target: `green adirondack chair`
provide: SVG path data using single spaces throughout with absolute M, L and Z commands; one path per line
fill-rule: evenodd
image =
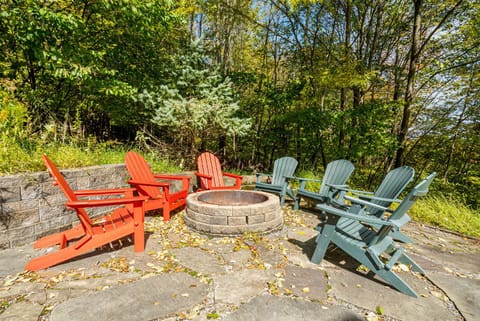
M 300 186 L 297 191 L 295 199 L 294 210 L 298 210 L 302 198 L 308 200 L 312 201 L 315 203 L 326 203 L 329 199 L 341 197 L 343 193 L 340 188 L 349 188 L 345 184 L 352 173 L 354 169 L 354 165 L 348 160 L 341 159 L 333 161 L 328 164 L 322 180 L 310 179 L 297 177 L 296 179 L 300 180 Z M 320 188 L 318 192 L 313 192 L 306 189 L 306 184 L 308 181 L 321 182 Z
M 256 176 L 257 177 L 255 186 L 254 190 L 263 191 L 280 195 L 280 205 L 283 206 L 287 195 L 295 201 L 295 195 L 293 191 L 289 187 L 289 178 L 292 178 L 298 164 L 297 160 L 291 157 L 286 156 L 275 160 L 272 174 L 257 173 Z M 268 180 L 267 182 L 264 180 Z
M 415 186 L 412 190 L 388 218 L 381 218 L 371 215 L 360 215 L 348 212 L 326 204 L 320 204 L 316 207 L 321 210 L 327 218 L 325 222 L 317 227 L 320 232 L 316 239 L 317 244 L 311 261 L 318 264 L 322 261 L 328 247 L 332 243 L 383 279 L 396 289 L 403 293 L 414 297 L 418 297 L 415 291 L 392 270 L 393 266 L 398 262 L 411 266 L 413 271 L 425 274 L 424 270 L 417 264 L 404 252 L 404 248 L 395 243 L 391 236 L 394 227 L 403 226 L 410 218 L 405 213 L 414 205 L 416 198 L 426 195 L 436 173 L 432 174 Z M 371 225 L 382 226 L 378 229 L 373 229 Z M 389 209 L 378 207 L 385 211 Z
M 352 207 L 357 207 L 362 210 L 364 210 L 367 214 L 379 217 L 383 216 L 384 212 L 378 208 L 372 207 L 368 207 L 369 204 L 375 204 L 384 207 L 388 207 L 395 202 L 402 202 L 397 198 L 405 188 L 414 178 L 415 171 L 412 167 L 406 166 L 402 166 L 388 172 L 374 193 L 360 190 L 342 189 L 346 192 L 350 192 L 353 196 L 345 195 L 344 199 L 348 200 L 352 203 Z
M 407 166 L 403 166 L 392 170 L 388 173 L 374 193 L 355 190 L 347 190 L 354 196 L 344 195 L 344 199 L 351 202 L 351 207 L 343 207 L 352 213 L 357 213 L 363 215 L 373 215 L 380 218 L 384 216 L 385 212 L 381 208 L 383 207 L 388 208 L 393 203 L 399 203 L 402 201 L 397 198 L 405 188 L 414 178 L 415 170 L 411 167 Z M 407 236 L 399 231 L 399 227 L 394 227 L 392 233 L 392 237 L 396 240 L 406 243 L 412 243 L 412 240 Z M 375 205 L 381 206 L 379 208 L 375 206 Z M 378 228 L 381 226 L 376 226 L 374 227 Z

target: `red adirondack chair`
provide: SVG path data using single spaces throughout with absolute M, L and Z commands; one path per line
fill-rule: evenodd
M 201 153 L 197 159 L 198 170 L 195 174 L 200 182 L 200 186 L 197 191 L 208 190 L 217 190 L 236 189 L 240 189 L 241 187 L 243 177 L 232 173 L 223 172 L 218 158 L 213 154 L 209 152 Z M 235 185 L 226 186 L 224 182 L 224 176 L 229 177 L 235 179 Z
M 128 183 L 136 189 L 140 195 L 148 198 L 145 204 L 145 211 L 162 209 L 163 213 L 164 221 L 169 221 L 171 211 L 185 207 L 186 199 L 190 185 L 190 177 L 179 175 L 165 175 L 153 174 L 148 164 L 142 156 L 135 152 L 131 151 L 126 154 L 125 160 L 127 169 L 131 177 Z M 173 180 L 181 180 L 181 190 L 172 193 L 170 184 Z
M 96 190 L 72 190 L 60 172 L 47 156 L 43 154 L 42 158 L 54 180 L 54 184 L 59 186 L 67 198 L 66 207 L 76 211 L 80 223 L 71 229 L 44 237 L 36 241 L 34 248 L 43 248 L 58 245 L 60 250 L 33 259 L 27 263 L 24 270 L 35 271 L 50 267 L 100 247 L 106 244 L 133 234 L 135 252 L 144 252 L 144 210 L 143 205 L 146 197 L 134 197 L 134 188 L 127 188 Z M 125 205 L 115 209 L 109 214 L 94 219 L 90 218 L 85 208 L 96 207 L 118 206 Z M 123 195 L 124 197 L 98 199 L 98 196 L 105 197 L 111 197 L 117 195 Z M 92 201 L 91 197 L 97 197 Z M 86 197 L 81 199 L 78 197 Z

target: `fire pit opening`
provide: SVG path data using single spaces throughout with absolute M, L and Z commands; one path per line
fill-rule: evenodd
M 256 232 L 267 233 L 281 228 L 283 224 L 283 219 L 278 196 L 264 192 L 241 190 L 215 190 L 213 191 L 207 191 L 191 194 L 187 197 L 187 205 L 185 217 L 185 223 L 191 228 L 200 232 L 215 235 L 235 235 L 242 234 L 246 232 Z
M 222 205 L 229 205 L 233 206 L 254 204 L 264 202 L 269 198 L 267 196 L 259 193 L 246 193 L 242 191 L 215 191 L 217 192 L 204 193 L 198 197 L 199 201 L 211 204 Z

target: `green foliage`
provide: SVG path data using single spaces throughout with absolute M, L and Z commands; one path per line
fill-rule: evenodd
M 220 74 L 218 70 L 206 63 L 208 58 L 199 44 L 194 43 L 186 53 L 173 57 L 171 65 L 175 68 L 169 78 L 170 83 L 159 87 L 157 91 L 153 92 L 144 91 L 139 97 L 139 101 L 145 105 L 146 109 L 154 111 L 155 115 L 152 121 L 161 128 L 165 128 L 178 141 L 185 141 L 187 148 L 195 149 L 217 139 L 222 135 L 229 137 L 240 137 L 246 135 L 250 127 L 250 119 L 240 116 L 238 102 L 231 81 Z
M 461 203 L 468 205 L 472 210 L 476 210 L 480 209 L 480 180 L 479 176 L 461 176 L 453 179 L 449 182 L 439 179 L 434 182 L 436 183 L 432 185 L 432 190 L 441 194 L 448 198 L 454 199 Z
M 28 137 L 28 133 L 25 129 L 26 125 L 30 120 L 30 119 L 26 106 L 17 100 L 7 91 L 0 88 L 0 131 L 2 142 L 22 140 Z
M 449 196 L 444 196 L 440 194 L 435 196 L 427 196 L 426 198 L 418 200 L 415 205 L 409 212 L 410 216 L 415 220 L 467 235 L 476 237 L 480 237 L 480 215 L 474 210 L 464 205 L 464 201 L 460 199 Z
M 36 148 L 36 142 L 30 139 L 31 132 L 28 127 L 29 120 L 29 116 L 25 105 L 16 100 L 8 91 L 0 88 L 0 172 L 11 173 L 15 173 L 22 170 L 31 162 L 30 155 Z
M 307 170 L 302 170 L 295 173 L 295 176 L 306 178 L 310 179 L 310 181 L 307 181 L 305 187 L 307 190 L 314 191 L 320 191 L 321 181 L 323 177 L 323 172 L 315 172 Z M 297 189 L 300 185 L 300 183 L 296 180 L 291 180 L 290 183 L 292 188 Z
M 381 306 L 377 306 L 376 309 L 376 313 L 379 315 L 383 315 L 385 314 L 384 310 Z
M 215 311 L 211 312 L 207 314 L 207 319 L 210 320 L 215 320 L 220 318 L 220 314 L 219 314 Z
M 46 144 L 37 139 L 31 142 L 31 145 L 35 145 L 35 149 L 27 150 L 18 145 L 12 146 L 8 149 L 1 149 L 0 152 L 2 159 L 0 163 L 0 175 L 13 174 L 24 172 L 33 172 L 46 170 L 41 158 L 41 154 L 46 154 L 61 168 L 76 168 L 99 165 L 112 164 L 120 164 L 124 163 L 125 153 L 129 150 L 133 150 L 127 146 L 104 143 L 91 143 L 89 147 L 82 144 Z M 162 154 L 154 152 L 142 153 L 151 165 L 153 171 L 160 173 L 179 173 L 183 171 L 182 164 L 178 164 L 175 160 L 167 158 Z
M 163 49 L 170 46 L 168 42 L 176 39 L 172 26 L 182 22 L 170 12 L 172 1 L 142 1 L 136 0 L 110 1 L 103 0 L 94 2 L 72 3 L 65 1 L 46 2 L 42 1 L 22 0 L 0 2 L 0 51 L 1 55 L 0 64 L 4 73 L 0 76 L 13 78 L 18 86 L 16 94 L 26 105 L 31 113 L 33 124 L 39 129 L 52 119 L 67 123 L 76 116 L 80 118 L 78 123 L 87 134 L 93 126 L 87 126 L 93 113 L 100 115 L 116 124 L 127 124 L 146 119 L 125 116 L 125 110 L 135 111 L 134 99 L 139 89 L 143 87 L 146 79 L 155 79 L 158 75 L 158 67 L 166 54 Z M 172 40 L 166 41 L 170 34 Z
M 0 94 L 0 175 L 39 171 L 46 170 L 40 156 L 47 153 L 61 168 L 73 168 L 105 164 L 124 163 L 124 156 L 130 146 L 111 142 L 99 142 L 93 137 L 81 140 L 69 139 L 67 143 L 55 140 L 57 128 L 53 125 L 45 127 L 42 133 L 38 135 L 31 131 L 27 109 L 25 105 L 16 100 L 8 91 L 1 89 Z M 146 159 L 152 164 L 152 168 L 159 172 L 179 172 L 182 168 L 172 160 L 152 151 L 146 155 Z

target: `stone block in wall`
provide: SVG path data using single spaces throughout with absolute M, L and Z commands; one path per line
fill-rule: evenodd
M 7 240 L 2 242 L 0 240 L 0 249 L 2 250 L 7 249 L 12 247 L 10 243 L 11 242 Z
M 54 217 L 50 219 L 42 221 L 35 225 L 34 226 L 34 234 L 38 237 L 44 236 L 45 235 L 52 234 L 52 231 L 59 228 L 60 229 L 66 229 L 67 227 L 65 226 L 63 217 Z
M 41 182 L 49 178 L 44 174 L 35 173 L 30 175 L 23 175 L 19 181 L 21 200 L 35 200 L 41 197 L 43 192 Z
M 33 208 L 35 209 L 31 209 L 20 211 L 16 211 L 11 215 L 6 214 L 8 217 L 4 217 L 6 212 L 0 213 L 1 216 L 0 221 L 0 231 L 7 230 L 9 229 L 27 225 L 39 223 L 40 219 L 38 212 L 38 208 Z
M 38 238 L 34 235 L 31 235 L 23 237 L 14 239 L 10 241 L 9 247 L 12 248 L 19 247 L 26 244 L 35 242 Z
M 127 186 L 126 181 L 127 175 L 125 165 L 120 164 L 114 165 L 94 166 L 84 170 L 81 175 L 78 172 L 77 175 L 69 174 L 69 178 L 76 180 L 77 185 L 76 189 L 97 189 L 114 188 L 123 187 Z
M 228 225 L 233 225 L 231 226 L 239 225 L 243 225 L 247 224 L 247 217 L 245 216 L 230 216 L 232 217 L 228 217 Z
M 3 210 L 9 213 L 14 213 L 22 211 L 24 211 L 32 209 L 37 209 L 38 207 L 38 200 L 36 199 L 29 199 L 25 200 L 22 200 L 4 203 L 3 206 Z
M 84 189 L 88 189 L 87 188 L 79 187 L 78 183 L 80 178 L 88 175 L 83 171 L 62 169 L 64 170 L 60 170 L 65 179 L 72 190 Z
M 103 175 L 93 175 L 89 176 L 88 190 L 89 189 L 104 189 L 106 186 L 108 181 L 112 178 L 111 175 L 107 175 L 101 174 Z M 121 186 L 116 186 L 119 187 Z
M 39 216 L 42 221 L 50 219 L 54 217 L 62 217 L 73 211 L 69 210 L 65 207 L 65 203 L 61 204 L 49 204 L 48 206 L 40 205 L 38 210 L 39 212 Z M 39 202 L 42 203 L 42 201 Z
M 64 213 L 67 215 L 62 216 L 62 221 L 63 219 L 62 225 L 65 226 L 72 226 L 79 223 L 79 221 L 78 217 L 76 213 L 72 211 L 68 211 L 70 212 Z
M 26 236 L 33 236 L 34 234 L 34 227 L 32 224 L 31 226 L 12 228 L 0 233 L 0 243 L 8 242 L 12 243 L 12 241 L 24 238 Z
M 76 185 L 76 189 L 84 190 L 85 189 L 90 189 L 90 177 L 87 175 L 79 177 L 76 177 L 74 183 Z M 73 180 L 72 178 L 71 180 Z
M 44 181 L 43 180 L 40 184 L 42 189 L 42 197 L 55 194 L 63 194 L 58 186 L 53 184 L 53 180 L 49 177 L 49 178 Z
M 29 200 L 18 201 L 3 203 L 1 208 L 0 217 L 0 231 L 4 228 L 7 229 L 17 227 L 25 224 L 28 225 L 39 221 L 38 208 L 38 201 L 35 199 L 27 199 Z
M 1 180 L 0 181 L 0 203 L 4 204 L 4 203 L 8 202 L 19 201 L 21 200 L 20 185 L 19 187 L 18 181 L 15 176 L 6 176 Z
M 268 220 L 266 220 L 264 215 L 252 215 L 248 216 L 248 224 L 259 224 L 264 222 Z

